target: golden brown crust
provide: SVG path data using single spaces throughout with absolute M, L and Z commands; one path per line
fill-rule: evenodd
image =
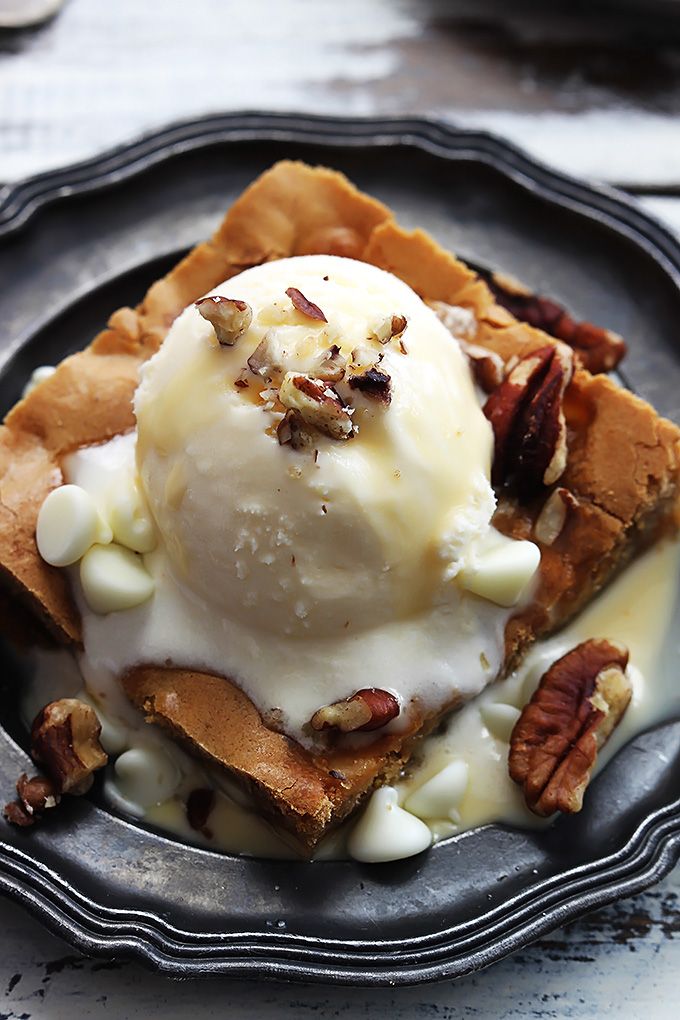
M 332 823 L 337 824 L 373 785 L 377 774 L 388 779 L 401 768 L 404 738 L 399 736 L 381 736 L 356 751 L 346 748 L 312 756 L 288 737 L 265 726 L 250 699 L 236 686 L 217 677 L 192 671 L 160 669 L 150 666 L 133 669 L 123 679 L 123 686 L 130 700 L 143 711 L 148 721 L 159 724 L 179 740 L 212 763 L 223 766 L 231 777 L 259 799 L 270 817 L 295 835 L 304 848 L 313 848 Z
M 234 204 L 211 240 L 198 246 L 164 278 L 152 286 L 138 309 L 120 308 L 88 349 L 68 360 L 10 413 L 0 435 L 0 566 L 8 582 L 64 640 L 79 640 L 80 626 L 63 573 L 43 564 L 33 543 L 36 516 L 44 495 L 61 480 L 60 457 L 73 447 L 103 440 L 132 426 L 131 402 L 140 363 L 157 349 L 174 318 L 191 302 L 247 266 L 286 256 L 324 251 L 363 259 L 397 274 L 425 298 L 473 308 L 479 323 L 474 341 L 507 359 L 555 342 L 499 307 L 483 281 L 421 231 L 402 231 L 386 207 L 357 191 L 340 173 L 284 161 L 261 176 Z M 566 402 L 570 457 L 564 483 L 578 496 L 578 507 L 555 544 L 544 549 L 539 589 L 533 605 L 510 622 L 506 634 L 507 662 L 513 661 L 527 642 L 569 618 L 642 543 L 676 519 L 679 470 L 678 429 L 657 417 L 652 409 L 605 379 L 578 372 Z M 411 753 L 411 743 L 437 721 L 434 716 L 401 737 L 383 737 L 362 750 L 312 756 L 285 737 L 267 728 L 246 696 L 226 679 L 185 671 L 140 666 L 124 679 L 128 696 L 146 715 L 251 788 L 265 810 L 310 848 L 376 784 L 391 779 Z M 530 536 L 540 505 L 499 509 L 497 525 L 513 534 Z M 616 471 L 615 464 L 633 465 L 633 471 Z

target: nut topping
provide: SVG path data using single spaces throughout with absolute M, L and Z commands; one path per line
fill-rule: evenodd
M 27 812 L 31 815 L 41 815 L 44 811 L 56 806 L 60 800 L 60 795 L 51 779 L 41 776 L 36 776 L 29 778 L 24 772 L 18 781 L 16 787 L 19 797 Z
M 236 342 L 247 330 L 250 326 L 252 321 L 252 309 L 245 301 L 213 295 L 201 299 L 194 303 L 201 315 L 205 319 L 213 326 L 218 343 L 223 346 L 233 346 Z
M 572 813 L 579 811 L 599 751 L 620 721 L 630 701 L 632 689 L 626 673 L 628 654 L 626 650 L 605 640 L 592 639 L 579 645 L 553 664 L 544 675 L 530 702 L 525 707 L 513 730 L 510 742 L 509 776 L 523 788 L 527 806 L 536 814 L 547 817 L 557 811 Z
M 578 322 L 571 317 L 564 307 L 548 298 L 535 294 L 512 277 L 502 274 L 481 272 L 499 304 L 517 318 L 567 343 L 578 355 L 584 367 L 593 373 L 608 372 L 615 368 L 626 353 L 626 344 L 618 334 L 588 322 Z
M 279 367 L 277 363 L 280 353 L 280 347 L 275 342 L 273 331 L 269 330 L 265 334 L 260 342 L 247 360 L 248 367 L 253 374 L 262 376 L 266 376 L 271 379 L 274 371 Z
M 40 776 L 29 777 L 23 772 L 16 785 L 18 799 L 6 805 L 3 814 L 9 822 L 20 827 L 28 827 L 36 823 L 45 811 L 55 807 L 60 801 L 60 796 L 54 784 L 50 779 Z
M 279 392 L 279 398 L 284 407 L 298 411 L 305 422 L 336 440 L 345 440 L 351 437 L 353 430 L 351 417 L 337 394 L 322 382 L 305 375 L 288 372 L 283 378 Z
M 573 372 L 573 357 L 569 348 L 550 344 L 520 359 L 501 384 L 489 397 L 483 411 L 494 429 L 495 447 L 492 480 L 496 486 L 514 482 L 521 495 L 529 495 L 541 487 L 553 484 L 565 470 L 567 453 L 566 440 L 566 426 L 563 410 L 563 396 Z
M 326 382 L 339 382 L 344 378 L 347 362 L 338 345 L 334 344 L 322 354 L 317 362 L 310 370 L 310 374 L 315 378 L 320 379 Z
M 481 346 L 469 343 L 463 340 L 458 340 L 461 349 L 468 359 L 475 381 L 484 392 L 491 393 L 502 383 L 505 371 L 505 366 L 501 357 L 495 352 Z
M 314 433 L 305 423 L 299 410 L 289 409 L 279 423 L 276 430 L 278 440 L 280 445 L 290 445 L 292 449 L 299 451 L 312 449 L 316 441 Z
M 361 391 L 366 397 L 373 399 L 387 407 L 391 401 L 391 379 L 390 375 L 376 367 L 372 367 L 360 373 L 351 375 L 348 379 L 349 388 Z
M 315 304 L 306 298 L 298 288 L 290 287 L 285 291 L 296 309 L 304 315 L 311 319 L 322 322 L 328 321 L 323 311 Z
M 343 733 L 376 730 L 386 725 L 400 713 L 399 703 L 394 695 L 381 689 L 370 688 L 360 690 L 349 698 L 323 707 L 314 714 L 311 720 L 311 725 L 314 730 L 336 729 Z
M 31 736 L 32 744 L 31 748 L 33 759 L 42 764 L 54 782 L 59 793 L 81 794 L 87 792 L 93 781 L 93 772 L 106 764 L 108 759 L 99 742 L 101 726 L 94 710 L 87 704 L 76 699 L 62 699 L 46 705 L 34 721 Z
M 563 487 L 557 487 L 550 495 L 544 504 L 534 524 L 534 537 L 544 545 L 551 545 L 557 540 L 563 529 L 569 513 L 578 507 L 578 500 L 569 490 Z
M 393 339 L 400 338 L 406 329 L 408 322 L 407 318 L 402 315 L 394 314 L 385 318 L 371 333 L 371 338 L 377 339 L 380 343 L 384 345 L 388 343 Z

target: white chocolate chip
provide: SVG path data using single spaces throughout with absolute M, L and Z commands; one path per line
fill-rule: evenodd
M 129 550 L 117 544 L 104 545 L 94 545 L 83 557 L 80 568 L 80 578 L 85 598 L 90 607 L 94 612 L 102 614 L 129 609 L 141 604 L 150 598 L 154 590 L 154 580 L 145 568 L 141 557 Z
M 467 787 L 469 770 L 467 763 L 461 760 L 456 760 L 451 762 L 423 784 L 408 797 L 404 805 L 405 809 L 422 819 L 448 819 L 455 823 L 460 821 L 458 807 Z
M 397 792 L 393 787 L 383 787 L 373 793 L 362 815 L 352 831 L 348 841 L 348 849 L 351 856 L 357 860 L 365 862 L 383 862 L 408 858 L 423 851 L 431 845 L 432 837 L 430 830 L 424 822 L 398 805 Z
M 45 499 L 39 511 L 36 530 L 36 540 L 39 553 L 44 560 L 53 566 L 62 567 L 72 564 L 82 557 L 93 544 L 107 545 L 112 539 L 111 530 L 101 517 L 93 498 L 78 485 L 65 484 L 50 492 Z
M 117 759 L 114 768 L 118 792 L 128 801 L 143 808 L 162 803 L 172 797 L 181 782 L 181 775 L 174 761 L 159 747 L 138 747 L 126 751 Z
M 157 538 L 154 524 L 142 495 L 137 484 L 132 480 L 129 485 L 123 487 L 112 494 L 108 515 L 115 541 L 136 552 L 145 553 L 152 551 L 156 547 Z
M 22 397 L 25 398 L 42 382 L 53 375 L 56 371 L 55 366 L 38 366 L 32 373 L 22 392 Z
M 516 605 L 538 568 L 541 556 L 539 548 L 530 541 L 509 539 L 499 535 L 480 550 L 475 561 L 464 566 L 458 574 L 460 582 L 465 589 L 502 607 L 510 607 Z
M 502 742 L 509 742 L 512 731 L 521 714 L 520 710 L 513 705 L 501 703 L 490 703 L 480 706 L 480 713 L 483 723 L 492 735 Z

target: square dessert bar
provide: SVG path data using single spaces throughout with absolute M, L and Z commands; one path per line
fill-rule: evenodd
M 41 561 L 34 538 L 37 513 L 47 493 L 61 482 L 61 457 L 79 446 L 101 442 L 134 427 L 131 402 L 141 363 L 157 350 L 175 317 L 191 302 L 248 267 L 292 255 L 330 253 L 367 261 L 400 277 L 425 300 L 468 309 L 474 316 L 468 341 L 497 355 L 506 367 L 560 342 L 515 317 L 498 303 L 487 282 L 421 231 L 402 231 L 386 206 L 360 193 L 338 172 L 283 161 L 261 176 L 232 206 L 218 230 L 153 286 L 137 309 L 120 308 L 87 349 L 69 358 L 10 412 L 0 434 L 0 576 L 6 589 L 63 643 L 77 645 L 81 638 L 79 617 L 64 573 Z M 680 430 L 655 414 L 654 409 L 608 380 L 578 366 L 564 396 L 567 443 L 567 465 L 558 482 L 522 499 L 501 492 L 494 524 L 503 532 L 539 542 L 543 554 L 534 599 L 511 618 L 506 629 L 505 669 L 512 667 L 532 640 L 561 626 L 588 601 L 634 554 L 677 525 L 680 463 Z M 259 810 L 309 851 L 375 787 L 394 778 L 411 755 L 415 744 L 445 713 L 417 718 L 407 733 L 380 735 L 359 750 L 340 746 L 314 754 L 266 725 L 246 695 L 227 678 L 142 663 L 123 678 L 124 691 L 150 722 L 162 726 L 190 750 L 223 769 L 251 793 Z M 460 702 L 454 691 L 446 712 Z

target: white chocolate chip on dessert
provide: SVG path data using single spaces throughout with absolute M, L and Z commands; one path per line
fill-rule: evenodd
M 540 551 L 536 545 L 530 541 L 509 539 L 498 534 L 480 551 L 475 561 L 465 566 L 458 575 L 462 586 L 467 590 L 498 605 L 508 608 L 516 605 L 536 572 L 540 561 Z
M 155 527 L 139 487 L 135 482 L 128 484 L 112 494 L 108 517 L 113 533 L 114 541 L 136 552 L 145 553 L 152 551 L 155 547 L 157 542 Z
M 498 702 L 481 705 L 480 710 L 480 715 L 485 726 L 494 737 L 503 742 L 509 742 L 512 731 L 521 714 L 520 710 L 512 705 Z
M 112 539 L 112 531 L 103 520 L 92 497 L 79 485 L 65 484 L 48 493 L 39 511 L 36 530 L 36 542 L 41 557 L 52 566 L 63 567 L 73 564 L 82 557 L 93 544 L 107 545 Z
M 467 788 L 469 768 L 465 761 L 455 760 L 447 765 L 412 793 L 405 802 L 406 810 L 423 819 L 448 819 L 456 823 L 460 821 L 458 807 Z
M 83 557 L 80 568 L 80 578 L 85 598 L 91 609 L 96 613 L 103 614 L 129 609 L 141 604 L 150 598 L 154 590 L 154 580 L 145 568 L 142 559 L 132 551 L 117 544 L 104 545 L 94 545 Z
M 376 863 L 402 859 L 416 855 L 431 846 L 432 838 L 430 830 L 424 822 L 398 805 L 397 791 L 392 787 L 383 787 L 373 793 L 361 817 L 350 834 L 348 845 L 350 855 L 357 860 L 369 863 Z

